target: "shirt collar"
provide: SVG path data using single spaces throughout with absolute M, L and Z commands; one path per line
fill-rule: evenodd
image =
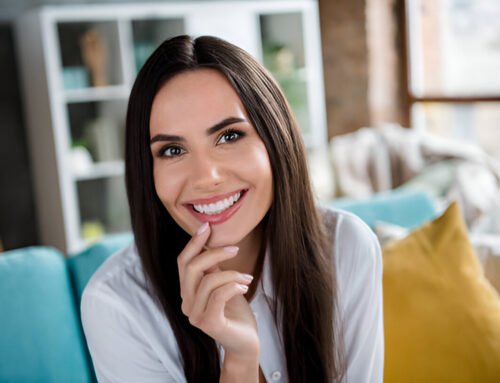
M 266 248 L 259 285 L 255 294 L 255 298 L 256 297 L 261 294 L 263 294 L 269 299 L 274 300 L 275 296 L 274 293 L 274 289 L 272 281 L 271 269 L 270 256 L 270 248 L 268 245 Z

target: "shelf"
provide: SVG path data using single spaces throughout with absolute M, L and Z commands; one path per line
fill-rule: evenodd
M 107 162 L 104 162 L 92 164 L 87 170 L 82 170 L 74 173 L 73 176 L 76 181 L 84 181 L 110 177 L 120 176 L 124 174 L 124 163 L 121 161 L 111 161 Z
M 64 91 L 64 97 L 67 103 L 89 102 L 96 101 L 103 101 L 121 99 L 127 99 L 129 96 L 130 90 L 128 87 L 121 85 L 117 86 L 93 87 L 78 89 L 69 89 Z
M 36 193 L 41 243 L 56 247 L 67 254 L 104 234 L 130 231 L 130 221 L 124 175 L 125 133 L 128 100 L 136 74 L 151 53 L 168 37 L 185 34 L 196 36 L 209 34 L 223 38 L 247 50 L 251 55 L 264 62 L 281 83 L 302 129 L 308 146 L 321 143 L 326 131 L 322 82 L 317 7 L 316 0 L 291 0 L 262 2 L 176 2 L 172 3 L 47 6 L 23 14 L 15 23 L 16 37 L 30 140 Z

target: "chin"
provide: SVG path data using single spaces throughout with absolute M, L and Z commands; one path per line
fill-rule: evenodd
M 234 232 L 234 230 L 230 233 L 225 232 L 221 227 L 220 229 L 215 226 L 212 226 L 212 232 L 209 239 L 207 243 L 207 247 L 212 248 L 228 246 L 234 246 L 238 244 L 243 238 L 242 236 Z

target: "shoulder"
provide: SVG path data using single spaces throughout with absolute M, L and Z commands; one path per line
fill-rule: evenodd
M 127 375 L 137 377 L 136 381 L 158 381 L 153 376 L 164 378 L 168 377 L 167 381 L 184 381 L 181 358 L 174 333 L 160 305 L 148 286 L 135 245 L 131 245 L 108 258 L 94 274 L 84 290 L 81 303 L 81 318 L 85 334 L 98 377 L 103 381 L 111 381 Z M 127 366 L 122 365 L 125 360 Z
M 110 256 L 97 270 L 92 276 L 84 290 L 81 303 L 82 322 L 85 326 L 91 323 L 99 323 L 106 316 L 119 320 L 128 322 L 132 329 L 135 323 L 142 323 L 147 312 L 151 316 L 161 315 L 161 311 L 149 290 L 139 257 L 134 242 L 132 244 Z
M 145 294 L 149 295 L 147 288 L 146 279 L 144 275 L 139 257 L 134 243 L 110 256 L 96 271 L 91 278 L 84 290 L 82 298 L 82 305 L 90 300 L 96 299 L 110 301 L 116 306 L 126 306 L 130 307 L 134 302 L 136 296 Z
M 325 225 L 328 234 L 333 241 L 335 249 L 344 252 L 357 253 L 366 251 L 370 252 L 379 250 L 379 243 L 377 237 L 367 224 L 357 216 L 344 210 L 329 207 L 319 206 L 318 211 Z
M 319 207 L 318 210 L 322 218 L 332 242 L 332 255 L 340 290 L 346 284 L 352 282 L 355 278 L 359 279 L 374 273 L 381 276 L 382 262 L 380 246 L 377 237 L 366 223 L 354 214 L 343 210 L 327 207 Z
M 333 209 L 323 209 L 321 214 L 327 218 L 325 223 L 333 239 L 332 253 L 338 292 L 338 307 L 340 315 L 339 327 L 342 328 L 346 354 L 347 367 L 346 376 L 347 381 L 370 383 L 383 381 L 384 345 L 383 330 L 382 279 L 382 260 L 380 246 L 376 237 L 370 228 L 358 217 L 345 211 Z M 328 224 L 334 221 L 334 225 Z

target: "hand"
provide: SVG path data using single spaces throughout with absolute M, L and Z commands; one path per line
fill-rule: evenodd
M 257 361 L 258 370 L 259 342 L 255 318 L 249 305 L 243 295 L 248 291 L 248 285 L 252 282 L 252 277 L 235 271 L 223 271 L 218 267 L 218 263 L 236 256 L 238 248 L 234 246 L 204 250 L 204 246 L 209 238 L 211 231 L 209 226 L 201 233 L 195 234 L 178 257 L 178 264 L 182 302 L 182 311 L 188 317 L 191 324 L 200 329 L 224 347 L 225 359 L 229 357 L 234 362 L 244 364 L 246 360 L 250 363 Z

